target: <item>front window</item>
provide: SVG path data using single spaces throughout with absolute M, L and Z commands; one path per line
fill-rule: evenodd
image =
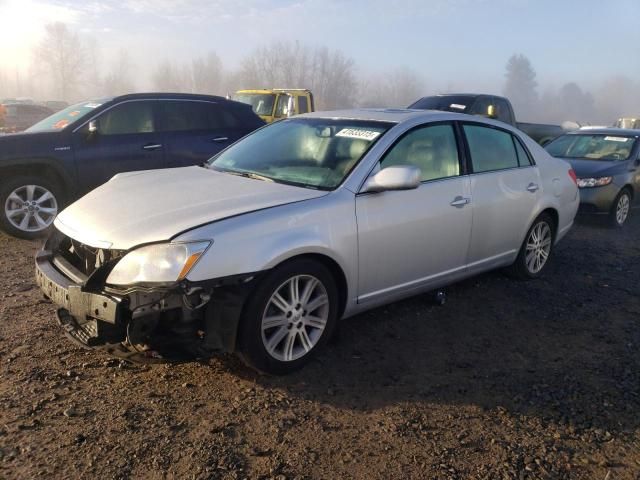
M 625 160 L 629 158 L 633 149 L 636 139 L 635 137 L 611 134 L 572 134 L 559 137 L 548 144 L 545 148 L 552 156 L 557 157 L 606 161 Z
M 100 99 L 102 100 L 87 101 L 70 106 L 46 118 L 35 124 L 26 130 L 27 132 L 58 131 L 63 129 L 72 123 L 90 114 L 96 108 L 105 103 L 109 99 Z
M 460 175 L 460 167 L 456 139 L 452 125 L 448 124 L 422 127 L 414 130 L 403 137 L 385 156 L 381 162 L 381 168 L 396 165 L 410 165 L 418 167 L 421 172 L 421 181 L 433 180 L 456 176 Z
M 108 110 L 98 118 L 98 130 L 101 135 L 116 135 L 131 134 L 150 133 L 155 131 L 153 107 L 156 102 L 152 101 L 133 101 L 120 104 Z
M 208 165 L 216 170 L 306 187 L 329 190 L 338 186 L 375 142 L 390 128 L 391 124 L 381 122 L 331 119 L 305 119 L 284 120 L 261 129 L 209 160 Z
M 253 110 L 257 115 L 268 116 L 272 115 L 276 96 L 275 94 L 238 94 L 233 96 L 233 100 L 247 104 L 251 106 Z
M 288 112 L 288 108 L 289 100 L 290 96 L 285 94 L 280 94 L 278 97 L 275 115 L 278 118 L 287 116 Z

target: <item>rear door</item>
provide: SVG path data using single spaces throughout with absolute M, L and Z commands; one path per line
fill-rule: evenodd
M 164 168 L 164 148 L 162 134 L 157 131 L 157 100 L 132 100 L 117 104 L 101 113 L 96 119 L 97 130 L 94 134 L 88 131 L 88 123 L 75 132 L 73 142 L 80 184 L 83 191 L 92 189 L 102 184 L 118 173 L 123 172 Z
M 479 271 L 508 263 L 516 256 L 531 222 L 540 191 L 540 178 L 538 169 L 533 163 L 530 155 L 516 136 L 506 130 L 484 124 L 464 123 L 462 127 L 470 156 L 472 172 L 470 176 L 471 193 L 473 206 L 473 223 L 468 262 L 470 271 Z
M 164 100 L 159 102 L 161 106 L 162 118 L 162 129 L 167 144 L 166 155 L 167 167 L 180 167 L 200 164 L 245 135 L 249 131 L 232 109 L 221 103 L 198 100 Z
M 362 193 L 356 196 L 359 256 L 359 302 L 369 302 L 452 281 L 465 273 L 472 219 L 468 176 L 464 172 L 454 127 L 450 122 L 418 127 L 403 135 L 381 160 L 380 168 L 396 165 L 414 165 L 421 169 L 422 184 L 415 190 Z

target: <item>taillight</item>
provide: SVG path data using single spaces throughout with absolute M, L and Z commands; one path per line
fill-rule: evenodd
M 569 175 L 572 180 L 576 186 L 578 185 L 577 181 L 577 177 L 574 170 L 573 169 L 569 169 L 568 172 Z

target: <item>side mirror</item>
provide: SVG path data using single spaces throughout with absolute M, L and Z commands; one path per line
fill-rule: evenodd
M 93 119 L 95 120 L 91 120 L 88 125 L 88 132 L 90 136 L 96 135 L 98 132 L 98 124 L 97 120 Z
M 406 190 L 415 189 L 420 185 L 421 177 L 421 172 L 419 168 L 409 165 L 399 165 L 384 168 L 368 178 L 361 192 L 380 192 L 392 190 Z

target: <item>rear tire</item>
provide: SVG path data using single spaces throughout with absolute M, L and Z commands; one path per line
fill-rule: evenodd
M 612 227 L 617 228 L 623 227 L 629 217 L 632 198 L 629 190 L 625 188 L 617 195 L 609 214 L 609 222 Z
M 328 269 L 319 262 L 309 259 L 298 259 L 286 263 L 276 268 L 263 279 L 248 300 L 241 319 L 239 335 L 239 354 L 243 361 L 252 368 L 261 372 L 279 375 L 292 372 L 307 364 L 326 343 L 330 337 L 337 323 L 338 309 L 338 293 L 334 278 Z
M 551 216 L 546 213 L 542 213 L 536 219 L 528 230 L 518 255 L 514 263 L 509 267 L 509 273 L 518 278 L 523 279 L 533 279 L 539 277 L 544 270 L 552 253 L 555 236 L 555 225 Z
M 9 234 L 16 237 L 31 240 L 48 235 L 51 231 L 54 219 L 61 209 L 63 204 L 63 195 L 61 186 L 55 181 L 35 176 L 17 176 L 2 182 L 0 186 L 0 229 Z

